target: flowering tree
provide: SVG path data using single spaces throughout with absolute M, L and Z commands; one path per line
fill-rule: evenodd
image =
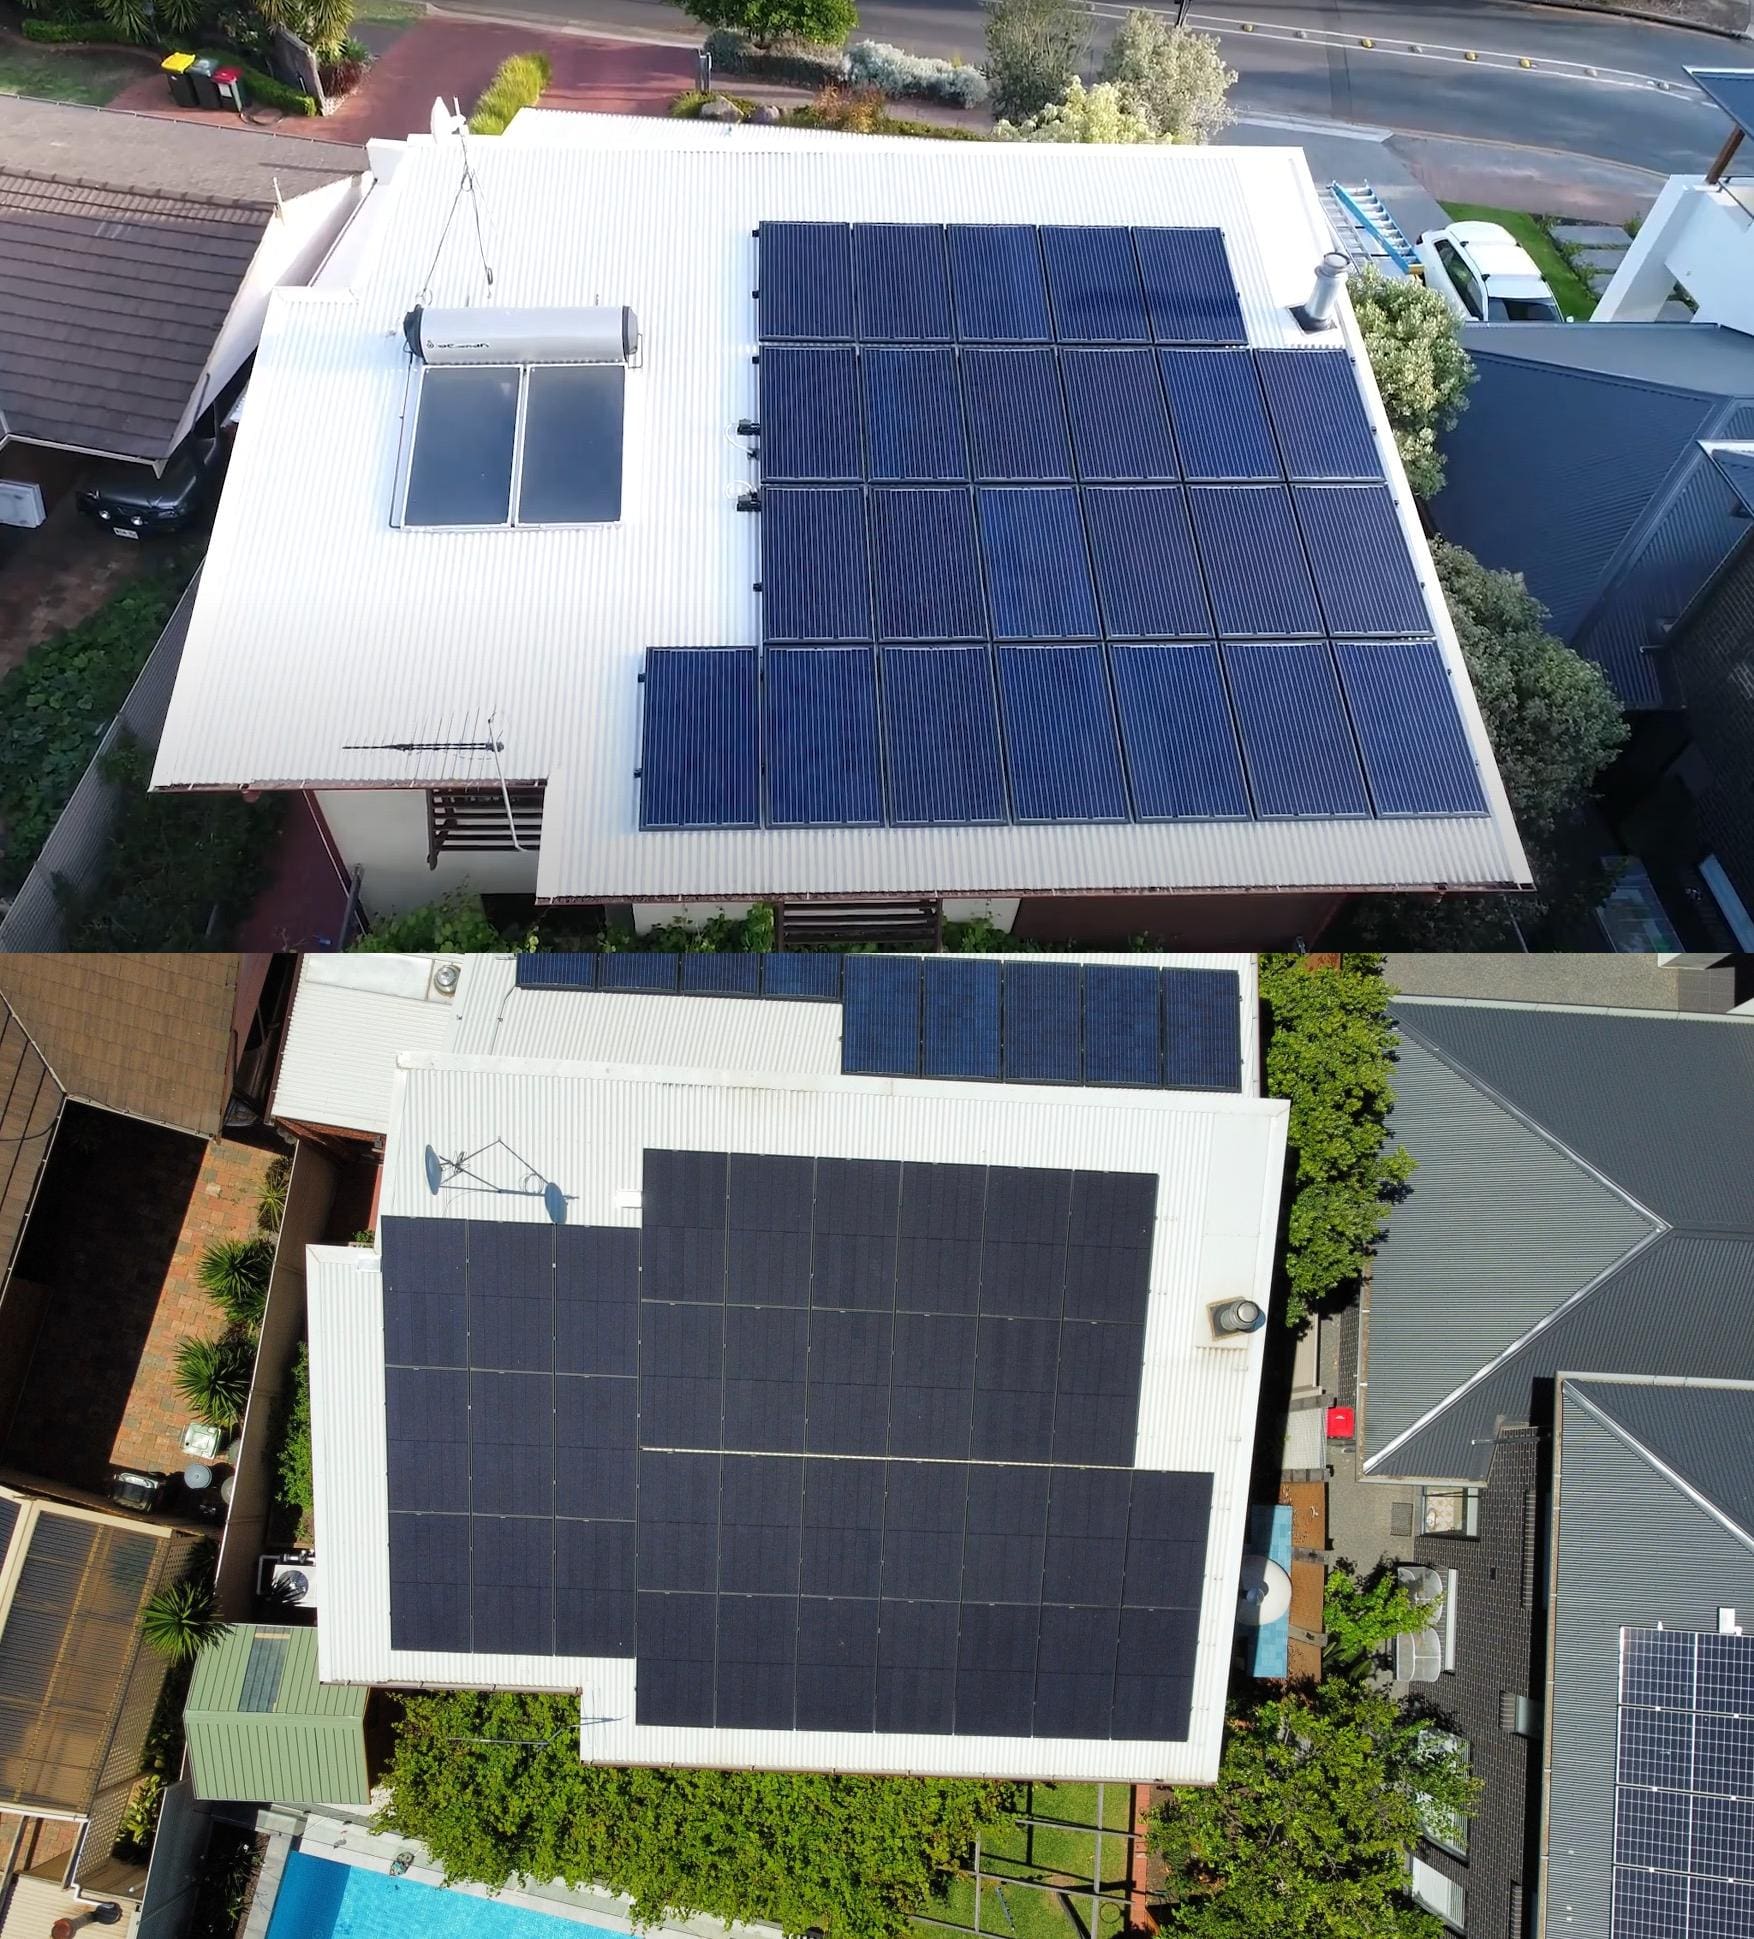
M 1104 81 L 1088 89 L 1074 76 L 1062 101 L 1051 103 L 1019 124 L 1000 122 L 995 131 L 1000 138 L 1036 142 L 1063 142 L 1109 144 L 1154 144 L 1170 140 L 1137 108 L 1128 91 Z
M 1428 499 L 1441 489 L 1445 471 L 1437 447 L 1438 434 L 1457 422 L 1475 374 L 1471 360 L 1461 343 L 1457 319 L 1440 296 L 1416 279 L 1389 279 L 1372 267 L 1351 278 L 1351 301 L 1409 480 L 1416 494 Z
M 1207 143 L 1235 118 L 1225 96 L 1238 77 L 1224 62 L 1215 37 L 1170 24 L 1161 14 L 1140 9 L 1130 12 L 1110 45 L 1102 70 L 1102 81 L 1115 84 L 1128 97 L 1132 110 L 1154 126 L 1159 138 L 1186 144 Z

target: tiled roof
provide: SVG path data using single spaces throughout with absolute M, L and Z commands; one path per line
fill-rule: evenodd
M 149 461 L 164 458 L 270 217 L 273 205 L 126 190 L 0 168 L 0 415 L 12 437 Z

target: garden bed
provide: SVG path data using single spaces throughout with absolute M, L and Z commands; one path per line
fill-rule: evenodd
M 978 1919 L 975 1875 L 965 1872 L 913 1925 L 914 1939 L 946 1939 L 946 1928 L 1004 1939 L 1115 1939 L 1126 1927 L 1132 1792 L 1127 1784 L 1039 1784 L 1023 1785 L 1023 1803 L 1015 1819 L 980 1840 Z

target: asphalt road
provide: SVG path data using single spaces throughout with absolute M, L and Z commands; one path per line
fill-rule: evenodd
M 1559 151 L 1636 165 L 1660 173 L 1703 171 L 1726 131 L 1722 116 L 1689 87 L 1684 66 L 1754 64 L 1749 49 L 1721 36 L 1511 0 L 1238 0 L 1234 11 L 1221 14 L 1195 1 L 1190 22 L 1217 32 L 1240 78 L 1231 98 L 1239 112 L 1343 122 Z M 923 53 L 979 59 L 982 42 L 979 0 L 868 0 L 860 6 L 860 33 Z M 666 0 L 446 0 L 446 10 L 543 19 L 651 37 L 690 39 L 693 25 Z M 1124 9 L 1112 0 L 1097 0 L 1097 41 L 1100 46 Z

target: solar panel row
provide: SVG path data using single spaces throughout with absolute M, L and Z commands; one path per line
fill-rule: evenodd
M 771 483 L 1029 481 L 1357 482 L 1382 480 L 1385 471 L 1350 356 L 1337 350 L 876 347 L 772 344 L 760 353 L 762 478 Z
M 1247 818 L 1482 815 L 1486 800 L 1448 670 L 1434 641 L 1342 638 L 1337 646 L 1322 640 L 1063 641 L 770 647 L 758 680 L 752 649 L 652 649 L 647 656 L 648 703 L 642 759 L 642 825 L 650 829 L 723 826 L 932 825 Z M 1048 625 L 1066 617 L 1068 579 L 1029 575 L 1028 561 L 1057 558 L 1054 524 L 1031 518 L 1006 529 L 999 557 L 1016 574 L 1018 623 Z M 1186 598 L 1186 587 L 1117 575 L 1108 585 L 1113 610 Z M 889 610 L 921 612 L 957 594 L 922 577 L 896 585 Z M 736 752 L 703 753 L 700 722 L 727 721 Z M 1117 523 L 1151 516 L 1134 506 L 1116 514 Z M 722 662 L 736 653 L 745 663 L 732 679 Z
M 839 224 L 820 222 L 762 222 L 758 234 L 760 336 L 762 340 L 997 341 L 1240 343 L 1247 340 L 1222 231 L 1210 228 L 1041 227 L 1022 225 Z
M 1236 1090 L 1240 1076 L 1240 1025 L 1236 976 L 1223 970 L 1156 970 L 1126 965 L 997 962 L 869 955 L 848 957 L 844 980 L 843 1071 L 862 1074 L 984 1079 L 1034 1083 L 1165 1085 L 1178 1089 Z

